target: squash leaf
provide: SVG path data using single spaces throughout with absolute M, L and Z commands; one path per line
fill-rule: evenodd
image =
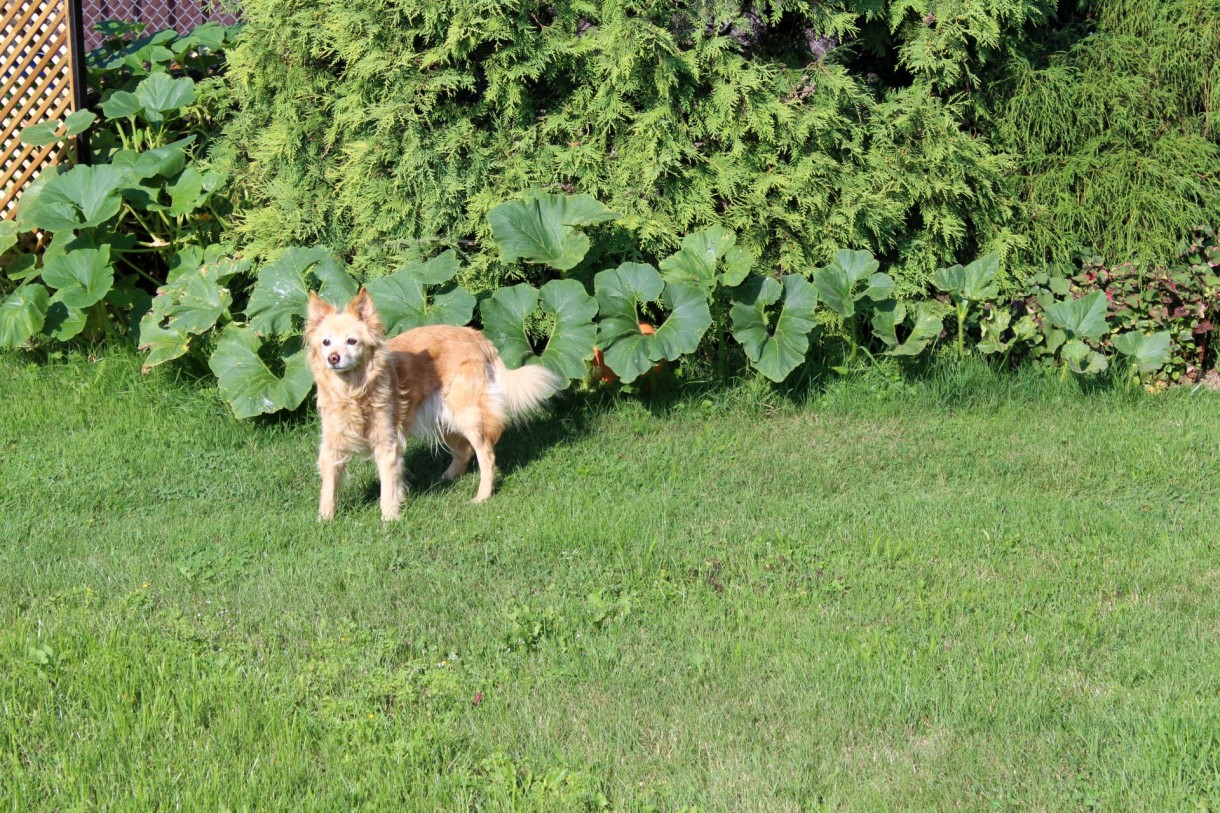
M 752 277 L 735 292 L 730 312 L 733 335 L 743 347 L 752 365 L 773 382 L 781 382 L 804 361 L 809 348 L 809 336 L 816 324 L 817 289 L 800 275 L 791 274 L 779 281 L 769 277 Z M 767 308 L 777 303 L 783 304 L 773 327 L 768 322 Z
M 225 328 L 209 361 L 209 367 L 217 377 L 220 394 L 232 409 L 236 417 L 242 419 L 286 409 L 294 409 L 302 403 L 312 387 L 312 377 L 302 348 L 284 357 L 284 376 L 276 376 L 259 355 L 261 340 L 253 330 L 233 323 Z
M 551 280 L 539 290 L 525 284 L 500 289 L 481 305 L 480 311 L 486 335 L 495 344 L 508 367 L 515 368 L 538 359 L 549 369 L 568 380 L 581 378 L 585 373 L 585 363 L 592 355 L 596 338 L 596 327 L 592 321 L 597 312 L 597 302 L 585 292 L 583 285 L 574 280 Z M 553 326 L 547 337 L 547 345 L 540 356 L 535 356 L 528 337 L 526 323 L 539 311 L 553 320 Z
M 466 325 L 472 318 L 476 302 L 475 297 L 463 288 L 450 282 L 460 266 L 453 251 L 449 250 L 425 262 L 410 263 L 395 273 L 371 281 L 365 285 L 375 304 L 389 336 L 416 327 L 435 324 Z M 428 292 L 437 285 L 444 285 L 439 290 Z
M 0 305 L 0 347 L 16 347 L 23 344 L 43 327 L 49 305 L 50 295 L 47 288 L 39 284 L 28 284 L 14 290 Z
M 588 195 L 565 196 L 536 191 L 528 192 L 525 198 L 501 203 L 489 211 L 487 216 L 494 238 L 501 249 L 503 260 L 507 262 L 520 258 L 529 262 L 542 263 L 561 271 L 569 270 L 579 264 L 590 248 L 589 238 L 576 228 L 618 219 L 619 215 Z

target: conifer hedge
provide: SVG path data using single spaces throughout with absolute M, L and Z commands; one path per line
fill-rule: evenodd
M 244 0 L 245 34 L 231 54 L 229 76 L 239 109 L 213 159 L 234 169 L 249 204 L 239 232 L 251 256 L 272 256 L 289 245 L 325 245 L 350 261 L 356 274 L 371 278 L 452 247 L 465 259 L 462 283 L 477 293 L 537 272 L 501 258 L 488 227 L 488 210 L 530 188 L 591 194 L 624 217 L 600 227 L 586 266 L 594 271 L 624 259 L 656 260 L 676 249 L 683 235 L 715 224 L 732 229 L 765 269 L 806 274 L 842 245 L 870 249 L 887 263 L 902 295 L 929 289 L 933 269 L 995 251 L 1004 257 L 1003 286 L 1027 265 L 1071 259 L 1074 252 L 1104 250 L 1110 258 L 1165 252 L 1198 222 L 1220 220 L 1216 193 L 1217 127 L 1212 120 L 1220 0 L 672 0 L 298 0 Z

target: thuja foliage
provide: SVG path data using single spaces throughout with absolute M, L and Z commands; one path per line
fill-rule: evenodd
M 231 55 L 230 80 L 241 109 L 217 158 L 233 164 L 253 204 L 238 228 L 252 256 L 268 256 L 290 244 L 324 244 L 350 261 L 358 274 L 373 276 L 452 247 L 468 259 L 462 281 L 477 293 L 534 273 L 527 265 L 502 260 L 485 217 L 495 205 L 530 188 L 591 194 L 622 216 L 595 229 L 598 249 L 585 262 L 659 260 L 677 248 L 683 235 L 715 225 L 731 230 L 760 263 L 788 274 L 831 259 L 838 245 L 870 250 L 886 260 L 900 291 L 920 290 L 938 267 L 995 250 L 1007 255 L 1023 243 L 1014 232 L 1004 179 L 1014 163 L 968 127 L 973 109 L 965 93 L 1010 50 L 1026 25 L 1047 19 L 1050 0 L 761 0 L 664 0 L 371 0 L 367 2 L 248 0 L 242 5 L 247 34 Z
M 990 132 L 994 146 L 1015 155 L 1019 166 L 1011 189 L 1023 212 L 1021 233 L 1029 239 L 1027 258 L 1036 264 L 1069 265 L 1081 254 L 1101 253 L 1108 258 L 1165 262 L 1197 222 L 1220 222 L 1220 135 L 1216 90 L 1220 85 L 1220 0 L 1063 0 L 1056 15 L 1030 34 L 1029 42 L 1006 58 L 984 103 L 992 111 L 979 126 Z

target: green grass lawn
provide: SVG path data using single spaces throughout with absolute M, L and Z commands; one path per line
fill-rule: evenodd
M 209 386 L 138 374 L 138 360 L 120 355 L 42 365 L 11 354 L 0 358 L 0 799 L 3 810 L 500 810 L 1196 810 L 1220 808 L 1220 564 L 1215 461 L 1220 457 L 1220 399 L 1208 392 L 1139 396 L 1103 390 L 1087 394 L 1033 371 L 998 379 L 983 367 L 911 381 L 879 371 L 794 404 L 755 385 L 654 403 L 564 395 L 554 415 L 504 439 L 498 493 L 487 505 L 469 505 L 477 475 L 438 486 L 446 461 L 416 446 L 408 456 L 413 492 L 400 523 L 382 526 L 372 465 L 355 466 L 334 523 L 317 523 L 316 418 L 237 423 Z

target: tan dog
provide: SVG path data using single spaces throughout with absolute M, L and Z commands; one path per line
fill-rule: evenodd
M 319 512 L 323 520 L 334 516 L 338 485 L 347 464 L 353 457 L 372 457 L 376 463 L 381 486 L 380 506 L 383 520 L 397 519 L 404 496 L 402 460 L 407 434 L 429 437 L 450 450 L 454 458 L 443 476 L 448 481 L 464 473 L 473 454 L 478 460 L 481 481 L 474 502 L 482 502 L 492 495 L 494 483 L 494 447 L 510 419 L 536 409 L 561 387 L 558 378 L 545 367 L 534 365 L 508 371 L 494 346 L 477 330 L 463 327 L 431 326 L 412 329 L 387 341 L 372 299 L 363 288 L 342 312 L 311 292 L 305 338 L 309 361 L 317 386 L 317 400 L 323 426 L 318 464 L 322 482 Z

